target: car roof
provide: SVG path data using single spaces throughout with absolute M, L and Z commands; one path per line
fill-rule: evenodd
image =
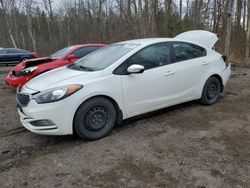
M 121 43 L 129 43 L 143 45 L 151 44 L 160 42 L 173 41 L 178 41 L 187 42 L 195 44 L 202 46 L 206 48 L 212 49 L 215 44 L 218 40 L 218 38 L 216 34 L 208 31 L 202 30 L 191 30 L 182 33 L 173 38 L 148 38 L 131 40 L 120 42 Z
M 108 44 L 98 44 L 92 43 L 88 43 L 86 44 L 79 44 L 73 45 L 70 47 L 76 48 L 83 47 L 96 46 L 105 46 Z
M 181 42 L 186 42 L 198 45 L 204 48 L 207 48 L 207 46 L 205 46 L 202 44 L 195 41 L 182 39 L 176 38 L 145 38 L 141 39 L 136 39 L 124 41 L 116 43 L 113 44 L 129 44 L 142 45 L 144 46 L 156 43 L 172 41 Z
M 10 50 L 21 50 L 23 49 L 15 48 L 5 48 L 3 49 Z
M 30 52 L 28 51 L 23 49 L 17 48 L 4 48 L 1 50 L 19 50 L 25 52 Z
M 142 39 L 137 39 L 129 40 L 116 43 L 118 44 L 127 43 L 136 44 L 140 44 L 140 45 L 148 43 L 161 42 L 170 41 L 174 38 L 144 38 Z

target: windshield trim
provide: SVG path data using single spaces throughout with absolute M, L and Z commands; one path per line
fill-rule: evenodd
M 110 45 L 104 47 L 99 49 L 88 55 L 78 60 L 74 63 L 70 65 L 66 66 L 71 69 L 75 69 L 79 70 L 80 69 L 79 66 L 83 66 L 85 70 L 88 69 L 92 71 L 100 71 L 104 70 L 109 67 L 132 51 L 139 47 L 140 45 L 141 44 L 133 43 L 127 43 L 123 42 L 121 43 L 117 43 Z M 98 66 L 99 64 L 95 62 L 105 61 L 104 59 L 111 56 L 111 54 L 115 54 L 118 56 L 113 56 L 113 60 L 112 58 L 109 63 L 106 63 L 106 65 L 99 67 Z M 109 49 L 112 51 L 103 51 L 105 50 L 113 47 L 116 46 L 120 46 L 120 49 L 118 48 L 111 50 L 113 49 Z M 91 66 L 87 66 L 86 64 L 94 64 Z M 100 54 L 103 52 L 105 54 Z M 92 66 L 94 65 L 96 65 L 97 66 Z M 116 50 L 118 51 L 113 51 Z M 119 54 L 120 52 L 120 56 Z
M 69 46 L 61 49 L 57 51 L 51 55 L 50 54 L 50 58 L 53 60 L 56 60 L 64 57 L 70 53 L 73 49 L 75 49 L 76 46 L 72 45 L 74 46 Z M 64 49 L 65 51 L 65 53 L 63 53 L 64 54 L 56 57 L 53 57 L 54 55 L 60 52 L 62 53 Z

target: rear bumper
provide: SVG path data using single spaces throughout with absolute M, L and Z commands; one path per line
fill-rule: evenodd
M 225 86 L 226 85 L 228 81 L 230 76 L 231 76 L 231 64 L 230 64 L 221 72 L 221 76 L 223 81 L 223 86 Z

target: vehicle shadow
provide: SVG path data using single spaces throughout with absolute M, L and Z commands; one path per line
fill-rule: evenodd
M 82 139 L 78 136 L 76 134 L 72 135 L 58 136 L 49 136 L 35 135 L 24 128 L 21 127 L 14 130 L 5 136 L 10 139 L 19 137 L 15 134 L 25 134 L 25 137 L 29 136 L 29 140 L 34 144 L 25 145 L 21 146 L 13 145 L 9 145 L 4 151 L 0 151 L 1 155 L 0 156 L 0 172 L 8 170 L 14 167 L 24 166 L 31 165 L 30 160 L 41 156 L 53 153 L 54 154 L 59 153 L 63 150 L 71 149 L 78 146 L 86 144 L 91 144 L 91 142 Z M 114 134 L 118 134 L 124 128 L 129 125 L 136 126 L 136 122 L 143 120 L 146 120 L 151 118 L 155 118 L 162 115 L 171 116 L 175 115 L 176 112 L 184 111 L 194 107 L 201 106 L 197 101 L 192 101 L 170 107 L 158 110 L 148 113 L 124 120 L 122 123 L 116 125 L 115 130 L 118 130 L 106 137 L 107 140 L 110 136 L 114 136 Z M 93 142 L 103 142 L 103 140 L 101 139 Z
M 116 128 L 124 127 L 130 124 L 136 123 L 137 122 L 141 120 L 151 119 L 149 118 L 151 118 L 160 116 L 164 114 L 168 116 L 170 116 L 174 115 L 176 111 L 187 110 L 185 109 L 201 105 L 197 100 L 193 100 L 195 101 L 191 101 L 184 103 L 180 104 L 165 108 L 161 109 L 151 112 L 140 115 L 139 115 L 135 117 L 130 118 L 123 121 L 119 124 L 116 124 Z

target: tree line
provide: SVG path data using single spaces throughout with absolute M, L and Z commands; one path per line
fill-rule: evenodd
M 220 52 L 228 54 L 231 60 L 242 63 L 247 62 L 250 58 L 250 0 L 149 0 L 62 0 L 58 1 L 54 0 L 0 0 L 0 47 L 17 47 L 39 52 L 44 54 L 48 54 L 63 47 L 74 44 L 94 42 L 95 43 L 109 43 L 136 38 L 155 37 L 173 37 L 181 32 L 193 29 L 202 29 L 211 31 L 218 34 L 220 40 L 217 47 Z

